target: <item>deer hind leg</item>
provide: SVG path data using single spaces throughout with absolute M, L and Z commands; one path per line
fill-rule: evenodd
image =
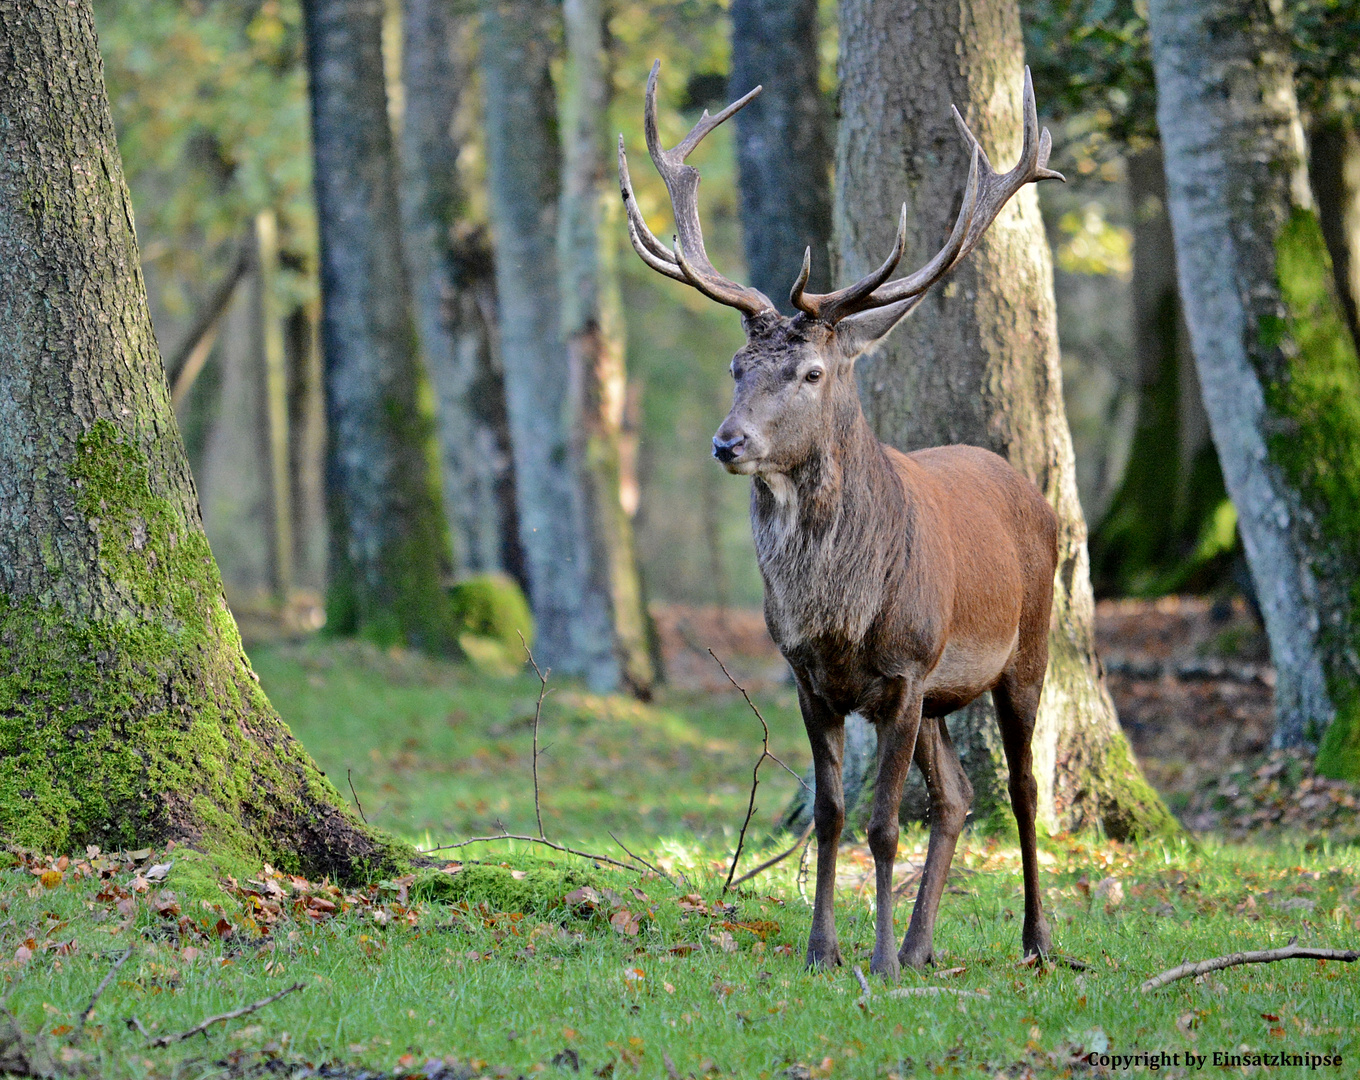
M 973 790 L 951 741 L 943 718 L 923 720 L 916 745 L 915 759 L 925 778 L 930 800 L 930 837 L 927 857 L 910 922 L 899 956 L 900 963 L 920 969 L 933 961 L 933 932 L 939 905 L 947 880 L 950 865 L 973 798 Z
M 904 688 L 896 710 L 878 724 L 878 768 L 867 838 L 875 863 L 876 889 L 876 924 L 875 943 L 870 964 L 870 971 L 895 981 L 900 971 L 893 919 L 893 871 L 899 836 L 899 816 L 903 785 L 911 762 L 921 723 L 922 692 L 918 684 L 908 684 Z
M 813 918 L 806 959 L 807 967 L 840 965 L 842 961 L 834 921 L 834 895 L 838 846 L 845 818 L 842 772 L 845 736 L 844 718 L 833 714 L 799 676 L 797 681 L 801 708 L 813 755 L 815 783 L 813 815 L 818 846 Z
M 1038 878 L 1036 824 L 1038 788 L 1033 775 L 1031 744 L 1042 686 L 1042 668 L 1039 681 L 1018 685 L 1010 672 L 992 691 L 1009 771 L 1009 792 L 1018 828 L 1023 867 L 1025 911 L 1022 933 L 1023 955 L 1047 955 L 1051 948 L 1050 930 L 1043 913 Z

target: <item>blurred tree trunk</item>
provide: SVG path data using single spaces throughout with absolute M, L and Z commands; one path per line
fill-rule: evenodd
M 405 249 L 422 349 L 435 394 L 445 512 L 453 538 L 454 560 L 459 576 L 502 570 L 526 585 L 515 504 L 513 464 L 505 420 L 504 388 L 494 340 L 495 290 L 493 266 L 486 238 L 466 227 L 467 201 L 459 181 L 460 119 L 473 76 L 470 54 L 474 20 L 457 0 L 402 0 L 402 81 L 406 98 L 400 133 L 403 164 L 402 203 Z
M 566 54 L 561 93 L 562 178 L 558 238 L 562 332 L 566 343 L 570 382 L 568 423 L 579 501 L 581 537 L 587 589 L 599 599 L 605 619 L 597 632 L 613 645 L 620 681 L 633 694 L 647 699 L 655 683 L 631 519 L 622 502 L 624 473 L 623 430 L 627 383 L 623 318 L 616 274 L 615 241 L 622 228 L 607 119 L 611 90 L 605 43 L 604 5 L 600 0 L 563 0 Z
M 548 0 L 483 0 L 482 72 L 484 84 L 489 203 L 494 234 L 501 352 L 514 457 L 521 540 L 525 551 L 540 661 L 564 673 L 582 675 L 597 689 L 618 686 L 620 676 L 603 595 L 591 589 L 580 536 L 581 493 L 576 482 L 569 420 L 571 387 L 567 347 L 563 341 L 556 244 L 559 155 L 556 127 L 556 101 L 550 68 L 561 35 L 556 6 Z
M 1209 535 L 1216 523 L 1215 513 L 1226 497 L 1178 297 L 1174 248 L 1160 145 L 1132 154 L 1127 160 L 1130 217 L 1133 225 L 1133 336 L 1139 371 L 1138 417 L 1129 460 L 1109 509 L 1091 539 L 1092 576 L 1097 590 L 1122 595 L 1160 595 L 1192 586 L 1208 572 L 1225 573 L 1234 538 Z
M 253 314 L 256 330 L 257 371 L 260 381 L 258 418 L 261 459 L 268 477 L 266 505 L 266 545 L 269 567 L 269 585 L 275 602 L 281 608 L 287 604 L 294 585 L 293 501 L 289 422 L 288 375 L 283 321 L 279 313 L 277 297 L 279 258 L 277 217 L 271 210 L 258 213 L 253 226 L 257 252 L 254 282 Z
M 240 861 L 266 859 L 312 876 L 328 874 L 352 880 L 391 870 L 399 848 L 357 821 L 269 705 L 244 655 L 204 533 L 153 330 L 88 0 L 0 0 L 0 161 L 0 295 L 0 577 L 0 836 L 50 853 L 77 850 L 86 843 L 126 849 L 176 839 Z
M 1337 291 L 1352 337 L 1360 342 L 1360 137 L 1352 117 L 1341 115 L 1319 118 L 1311 127 L 1309 141 L 1309 174 L 1320 225 L 1332 261 Z
M 1320 743 L 1316 764 L 1323 775 L 1360 777 L 1360 622 L 1354 602 L 1360 588 L 1360 364 L 1337 297 L 1325 242 L 1311 203 L 1286 31 L 1265 0 L 1153 0 L 1150 21 L 1162 137 L 1182 296 L 1206 404 L 1226 483 L 1239 515 L 1239 525 L 1277 668 L 1275 744 L 1288 747 Z
M 783 313 L 793 315 L 788 294 L 807 247 L 812 251 L 811 291 L 824 292 L 830 288 L 831 184 L 832 151 L 828 117 L 819 86 L 819 33 L 817 0 L 734 0 L 732 7 L 732 73 L 729 86 L 733 101 L 761 84 L 764 92 L 737 115 L 738 194 L 749 283 L 773 299 Z
M 1035 481 L 1059 514 L 1059 555 L 1048 671 L 1033 745 L 1041 815 L 1051 828 L 1097 827 L 1120 839 L 1168 828 L 1172 820 L 1139 771 L 1120 728 L 1095 654 L 1085 523 L 1078 503 L 1072 449 L 1063 409 L 1051 263 L 1033 186 L 1027 186 L 1002 213 L 974 253 L 873 356 L 861 361 L 860 384 L 867 413 L 880 438 L 904 450 L 949 443 L 969 443 L 995 450 Z M 911 225 L 903 267 L 921 266 L 941 247 L 954 218 L 968 170 L 969 154 L 952 121 L 949 104 L 956 104 L 998 167 L 1019 157 L 1024 53 L 1016 2 L 981 3 L 976 0 L 924 0 L 910 7 L 881 0 L 841 0 L 841 111 L 836 160 L 835 219 L 839 277 L 852 281 L 876 266 L 890 246 L 903 198 Z M 989 699 L 954 715 L 949 726 L 978 794 L 977 814 L 990 815 L 1007 804 L 1004 761 Z M 924 809 L 923 786 L 916 780 L 917 813 Z
M 385 642 L 404 642 L 436 653 L 456 649 L 445 580 L 450 571 L 447 536 L 431 461 L 432 419 L 420 367 L 407 274 L 403 261 L 396 164 L 388 116 L 381 42 L 382 8 L 365 0 L 304 0 L 315 160 L 315 183 L 321 246 L 322 342 L 326 374 L 330 535 L 328 625 L 338 633 L 360 633 Z
M 326 517 L 324 476 L 326 447 L 324 384 L 319 336 L 320 303 L 314 300 L 293 309 L 286 322 L 289 392 L 290 472 L 293 482 L 293 517 L 294 563 L 299 587 L 322 590 L 325 582 Z

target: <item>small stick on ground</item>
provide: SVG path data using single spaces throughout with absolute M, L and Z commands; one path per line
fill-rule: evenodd
M 861 1001 L 867 1006 L 872 1000 L 872 992 L 868 981 L 864 973 L 861 965 L 856 965 L 853 970 L 855 976 L 862 990 L 862 996 Z
M 744 874 L 732 882 L 732 887 L 735 888 L 786 859 L 808 841 L 814 828 L 814 822 L 810 821 L 803 832 L 789 848 Z
M 772 759 L 793 776 L 806 788 L 806 784 L 798 774 L 769 750 L 769 727 L 760 711 L 744 688 L 738 684 L 721 660 L 711 648 L 708 651 L 729 681 L 742 695 L 762 726 L 763 735 L 762 754 L 755 764 L 747 812 L 740 831 L 737 845 L 722 892 L 726 894 L 733 886 L 733 880 L 742 850 L 745 836 L 755 809 L 755 800 L 759 782 L 759 771 L 767 757 Z
M 626 846 L 611 830 L 609 834 L 614 841 L 626 854 L 645 867 L 666 880 L 674 887 L 679 887 L 675 880 L 663 870 L 637 855 Z
M 1360 959 L 1360 950 L 1317 949 L 1297 946 L 1291 942 L 1286 947 L 1268 950 L 1241 952 L 1197 962 L 1186 963 L 1150 978 L 1140 985 L 1140 991 L 1146 993 L 1176 981 L 1235 966 L 1257 963 L 1267 963 L 1292 959 L 1308 959 L 1331 960 L 1347 963 Z
M 347 779 L 353 797 L 362 819 L 365 824 L 368 824 L 367 820 L 357 793 L 352 782 L 352 770 L 347 767 Z
M 529 662 L 540 681 L 540 690 L 535 709 L 533 728 L 532 770 L 535 812 L 540 840 L 546 840 L 542 819 L 537 764 L 539 754 L 538 737 L 542 705 L 548 691 L 547 676 L 551 671 L 550 667 L 546 672 L 539 668 L 522 632 L 517 632 Z
M 96 1005 L 100 998 L 125 962 L 129 959 L 133 952 L 133 948 L 128 948 L 118 959 L 97 986 L 88 1005 L 80 1015 L 76 1027 L 77 1032 L 83 1030 L 94 1011 Z
M 618 867 L 633 873 L 640 873 L 638 867 L 606 856 L 575 849 L 532 835 L 502 833 L 497 835 L 470 838 L 459 842 L 422 850 L 418 850 L 418 854 L 424 855 L 461 848 L 473 844 L 506 840 L 514 840 L 543 845 L 557 851 Z
M 184 1032 L 150 1038 L 149 1047 L 161 1048 L 190 1038 L 205 1031 L 214 1024 L 246 1016 L 294 992 L 304 988 L 304 983 L 296 983 L 270 996 L 233 1011 L 212 1016 Z M 133 1016 L 126 1021 L 130 1027 L 134 1027 L 145 1036 L 150 1036 L 137 1017 Z

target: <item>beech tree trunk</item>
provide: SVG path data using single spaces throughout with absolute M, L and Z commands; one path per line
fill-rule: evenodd
M 152 326 L 88 0 L 0 0 L 0 292 L 6 299 L 0 310 L 0 832 L 8 841 L 60 853 L 89 844 L 128 849 L 176 839 L 210 851 L 352 880 L 390 868 L 400 849 L 358 822 L 269 705 L 244 655 L 204 533 Z
M 466 198 L 459 181 L 460 125 L 472 76 L 470 57 L 475 20 L 453 0 L 402 0 L 402 70 L 405 104 L 401 127 L 404 243 L 422 351 L 435 393 L 445 511 L 453 541 L 454 564 L 459 575 L 501 571 L 517 579 L 527 589 L 515 507 L 514 480 L 499 355 L 494 338 L 496 302 L 493 265 L 486 237 L 468 227 Z
M 407 273 L 403 261 L 396 163 L 388 117 L 381 42 L 382 6 L 365 0 L 304 0 L 315 162 L 315 183 L 321 251 L 322 337 L 327 396 L 330 539 L 328 625 L 339 633 L 360 633 L 385 643 L 403 642 L 436 653 L 455 650 L 451 607 L 445 586 L 452 567 L 432 457 L 433 420 L 419 360 Z
M 1171 827 L 1170 816 L 1142 776 L 1117 722 L 1095 653 L 1085 525 L 1078 501 L 1072 450 L 1063 408 L 1051 263 L 1033 186 L 1012 200 L 971 255 L 872 356 L 860 361 L 860 384 L 866 412 L 881 439 L 906 451 L 939 444 L 968 443 L 995 450 L 1035 481 L 1058 513 L 1060 532 L 1049 667 L 1033 744 L 1042 820 L 1051 828 L 1101 827 L 1119 839 Z M 838 277 L 853 281 L 879 264 L 892 243 L 900 206 L 907 201 L 909 230 L 903 269 L 921 266 L 943 245 L 961 198 L 970 157 L 949 113 L 955 103 L 998 168 L 1015 161 L 1020 151 L 1023 56 L 1018 7 L 1013 1 L 921 0 L 912 6 L 875 0 L 841 0 L 840 107 L 834 209 Z M 986 817 L 1006 805 L 1006 772 L 989 698 L 954 715 L 949 726 L 978 794 L 975 813 Z M 923 786 L 916 780 L 917 812 L 923 811 Z
M 749 283 L 772 299 L 785 315 L 795 314 L 788 296 L 806 248 L 812 247 L 812 270 L 808 288 L 815 293 L 830 289 L 831 185 L 832 144 L 827 113 L 819 87 L 819 32 L 817 0 L 734 0 L 732 7 L 732 70 L 729 93 L 733 101 L 761 84 L 764 92 L 736 115 L 739 207 Z
M 586 587 L 598 601 L 590 606 L 605 617 L 594 632 L 612 643 L 619 681 L 636 696 L 647 698 L 655 682 L 631 519 L 622 502 L 624 417 L 627 385 L 623 318 L 616 274 L 615 241 L 622 228 L 607 117 L 611 91 L 604 35 L 604 7 L 601 0 L 563 0 L 566 52 L 561 91 L 562 182 L 558 239 L 562 328 L 569 367 L 570 390 L 568 423 L 576 475 Z
M 1277 673 L 1275 744 L 1284 747 L 1318 746 L 1317 767 L 1324 775 L 1360 777 L 1360 624 L 1355 602 L 1360 585 L 1360 364 L 1335 291 L 1330 260 L 1310 197 L 1287 34 L 1267 0 L 1153 0 L 1149 17 L 1169 194 L 1182 296 L 1207 410 L 1267 629 Z
M 1360 342 L 1360 135 L 1351 116 L 1331 116 L 1314 121 L 1309 134 L 1309 173 L 1319 221 L 1332 262 L 1338 296 L 1353 338 Z
M 489 202 L 494 236 L 501 350 L 515 463 L 521 541 L 525 551 L 539 662 L 567 674 L 583 675 L 597 689 L 617 687 L 621 672 L 610 634 L 605 596 L 591 587 L 580 528 L 582 497 L 575 475 L 570 419 L 571 384 L 567 346 L 563 340 L 556 236 L 560 158 L 555 128 L 556 100 L 550 69 L 560 35 L 555 6 L 545 0 L 484 0 L 482 53 Z

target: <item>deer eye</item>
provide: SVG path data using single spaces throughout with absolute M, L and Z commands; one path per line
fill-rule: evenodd
M 810 383 L 814 383 L 820 380 L 823 374 L 823 369 L 814 367 L 808 371 L 805 377 L 806 381 Z

